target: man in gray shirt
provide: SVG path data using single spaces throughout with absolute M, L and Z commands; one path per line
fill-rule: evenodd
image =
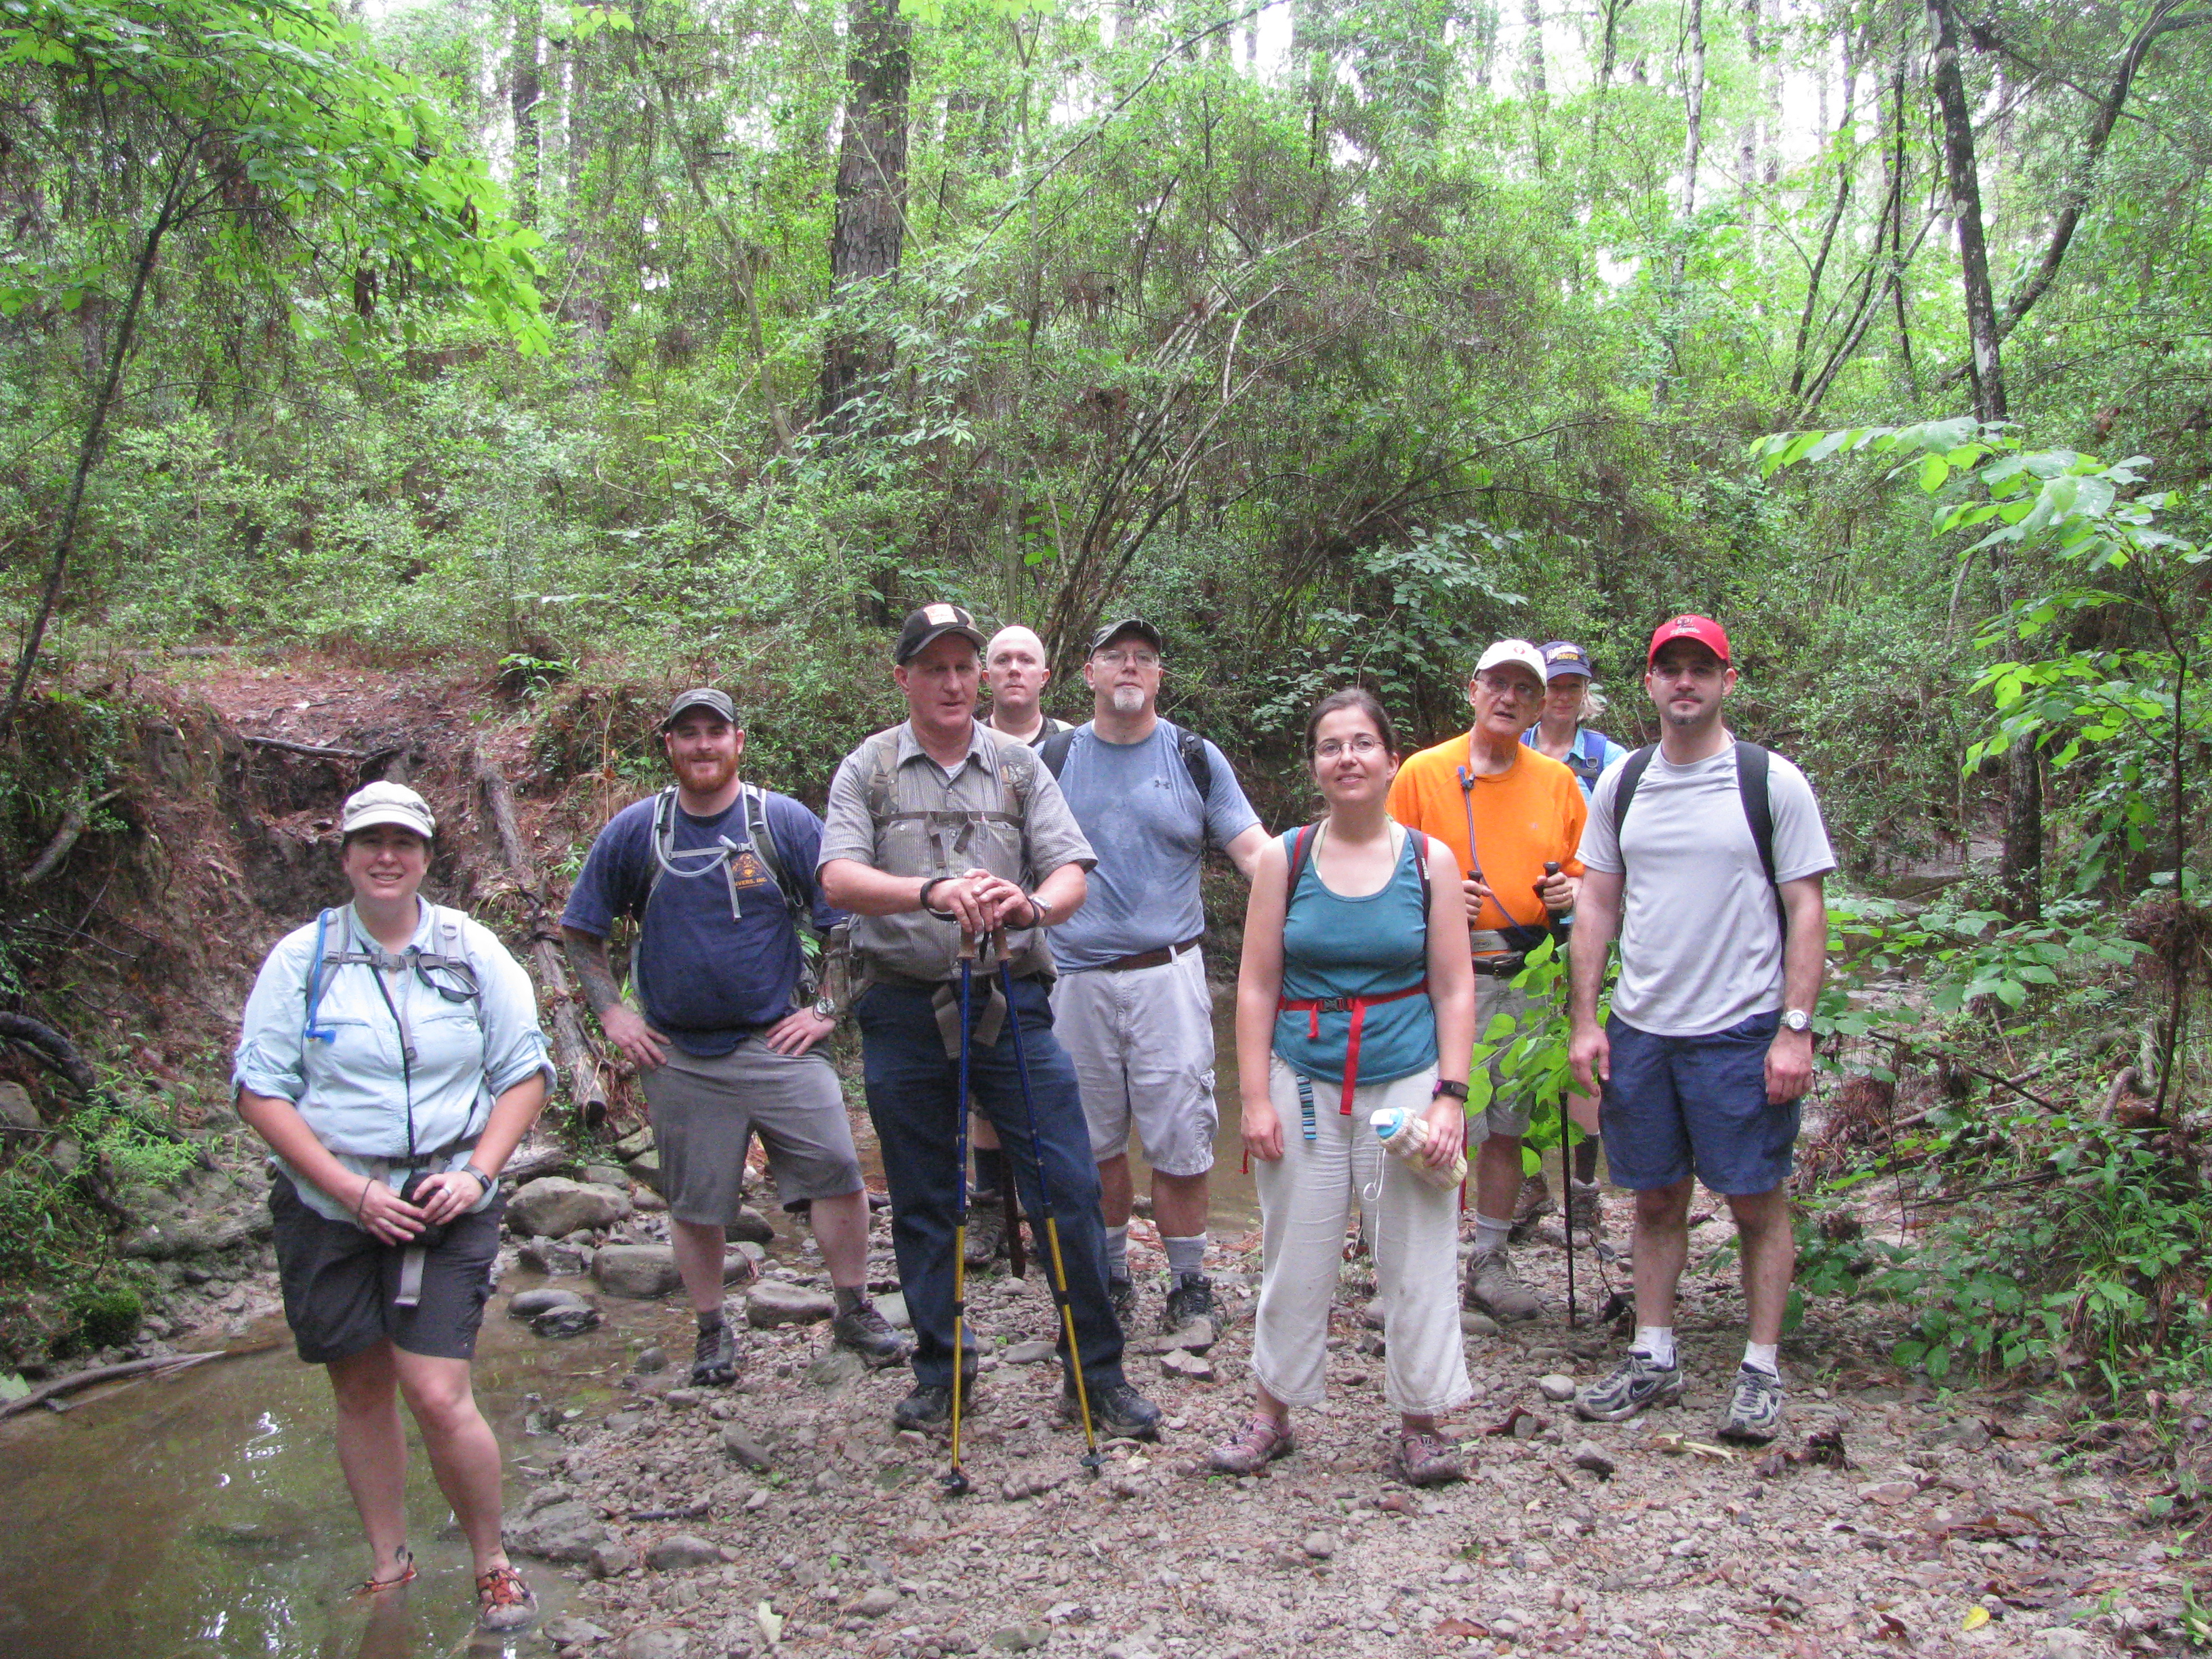
M 879 1139 L 893 1210 L 893 1244 L 915 1334 L 915 1389 L 893 1412 L 900 1428 L 934 1429 L 950 1419 L 955 1364 L 967 1375 L 974 1357 L 954 1352 L 953 1244 L 966 1174 L 958 1163 L 960 1013 L 957 994 L 962 943 L 1004 933 L 1012 989 L 1001 992 L 996 974 L 975 975 L 969 1046 L 971 1091 L 1006 1148 L 1024 1210 L 1043 1217 L 1037 1164 L 1045 1164 L 1085 1392 L 1100 1436 L 1157 1438 L 1160 1412 L 1123 1377 L 1123 1334 L 1107 1298 L 1098 1188 L 1073 1066 L 1053 1036 L 1042 929 L 1082 905 L 1093 855 L 1052 776 L 1033 753 L 974 719 L 984 639 L 962 607 L 934 603 L 908 616 L 894 651 L 894 677 L 908 705 L 908 720 L 869 738 L 841 763 L 830 790 L 818 869 L 824 897 L 856 917 L 852 935 L 867 1106 Z M 1076 1414 L 1075 1354 L 1064 1354 L 1063 1415 Z M 1014 1047 L 1017 1021 L 1028 1066 L 1024 1083 Z
M 1579 852 L 1585 868 L 1571 945 L 1571 1065 L 1585 1090 L 1602 1083 L 1601 1129 L 1612 1178 L 1637 1196 L 1633 1261 L 1638 1326 L 1635 1343 L 1611 1375 L 1576 1398 L 1579 1416 L 1614 1421 L 1682 1393 L 1674 1327 L 1674 1292 L 1687 1256 L 1687 1215 L 1696 1180 L 1726 1197 L 1738 1231 L 1749 1337 L 1717 1429 L 1724 1437 L 1764 1443 L 1778 1432 L 1784 1398 L 1776 1352 L 1795 1266 L 1786 1183 L 1814 1056 L 1810 1022 L 1822 981 L 1827 931 L 1822 881 L 1835 862 L 1810 786 L 1790 762 L 1734 738 L 1723 724 L 1723 701 L 1737 680 L 1726 632 L 1712 619 L 1686 614 L 1663 623 L 1652 638 L 1645 686 L 1662 720 L 1662 742 L 1612 763 L 1597 783 Z M 1621 964 L 1607 1023 L 1599 1025 L 1596 1007 L 1609 950 L 1618 934 Z
M 1221 847 L 1249 879 L 1267 836 L 1225 758 L 1215 745 L 1158 717 L 1164 638 L 1150 623 L 1132 617 L 1098 629 L 1083 672 L 1094 696 L 1094 720 L 1040 750 L 1098 858 L 1085 908 L 1054 931 L 1055 1030 L 1074 1060 L 1102 1186 L 1109 1292 L 1124 1319 L 1133 1314 L 1137 1295 L 1127 1266 L 1127 1234 L 1134 1200 L 1128 1146 L 1133 1125 L 1151 1168 L 1153 1215 L 1168 1258 L 1169 1287 L 1162 1328 L 1176 1332 L 1218 1316 L 1203 1267 L 1216 1109 L 1212 1010 L 1200 945 L 1205 926 L 1199 882 L 1207 842 Z

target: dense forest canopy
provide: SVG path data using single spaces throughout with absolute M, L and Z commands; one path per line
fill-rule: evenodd
M 2171 532 L 2189 534 L 2212 423 L 2212 16 L 2173 0 L 2123 5 L 1725 0 L 1266 4 L 1015 0 L 646 0 L 625 9 L 546 0 L 6 0 L 0 7 L 4 614 L 29 689 L 114 646 L 180 640 L 342 641 L 386 653 L 476 653 L 527 686 L 580 674 L 721 675 L 751 697 L 762 752 L 804 791 L 884 708 L 872 661 L 892 619 L 923 596 L 1040 627 L 1063 664 L 1108 608 L 1154 615 L 1170 636 L 1175 707 L 1265 766 L 1318 688 L 1364 676 L 1426 737 L 1454 724 L 1471 645 L 1503 631 L 1582 639 L 1611 672 L 1621 736 L 1642 720 L 1633 671 L 1653 621 L 1686 607 L 1727 617 L 1746 666 L 1741 724 L 1808 760 L 1855 866 L 1931 849 L 2043 781 L 2026 743 L 1962 784 L 1960 760 L 1990 724 L 1980 632 L 2056 568 L 2032 544 L 1960 559 L 1970 534 L 1930 534 L 1930 495 L 1863 453 L 1761 478 L 1748 447 L 1771 433 L 1978 416 L 2044 449 L 2145 457 Z M 2133 761 L 2118 737 L 2052 781 L 2060 809 L 2109 813 Z M 2126 605 L 2083 611 L 2044 653 L 2131 641 L 2145 624 Z

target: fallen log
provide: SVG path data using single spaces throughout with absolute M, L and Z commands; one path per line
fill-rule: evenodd
M 37 884 L 58 868 L 88 824 L 93 811 L 121 793 L 120 789 L 112 789 L 89 799 L 74 799 L 65 813 L 62 823 L 48 844 L 21 877 L 20 884 L 25 888 Z
M 161 1356 L 94 1367 L 46 1382 L 15 1400 L 0 1403 L 0 1419 L 33 1409 L 52 1400 L 103 1382 L 153 1372 L 179 1370 L 207 1361 L 262 1351 L 262 1348 Z
M 0 1039 L 13 1040 L 30 1048 L 46 1066 L 88 1095 L 98 1090 L 98 1080 L 94 1072 L 69 1039 L 44 1023 L 20 1013 L 0 1012 Z
M 334 746 L 310 744 L 272 737 L 247 734 L 242 739 L 249 744 L 320 759 L 350 761 L 364 761 L 371 758 L 371 751 Z
M 586 1035 L 553 928 L 547 921 L 545 897 L 516 817 L 512 792 L 498 768 L 477 751 L 472 756 L 472 772 L 511 877 L 528 906 L 531 935 L 530 956 L 545 992 L 556 1058 L 581 1125 L 594 1130 L 605 1121 L 609 1104 L 599 1054 Z

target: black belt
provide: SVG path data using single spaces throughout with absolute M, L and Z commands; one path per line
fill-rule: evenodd
M 1518 975 L 1526 966 L 1526 953 L 1510 953 L 1504 956 L 1476 957 L 1472 963 L 1475 973 L 1481 975 L 1509 980 Z

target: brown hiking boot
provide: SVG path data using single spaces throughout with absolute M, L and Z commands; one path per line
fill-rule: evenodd
M 1516 1225 L 1524 1226 L 1540 1218 L 1557 1212 L 1558 1206 L 1549 1189 L 1546 1177 L 1541 1173 L 1525 1176 L 1515 1204 L 1512 1219 Z
M 1502 1248 L 1474 1253 L 1468 1261 L 1465 1285 L 1465 1302 L 1501 1323 L 1535 1318 L 1540 1310 L 1540 1300 L 1515 1273 L 1506 1250 Z
M 1569 1213 L 1575 1238 L 1579 1243 L 1600 1243 L 1607 1240 L 1605 1218 L 1598 1183 L 1576 1181 L 1570 1185 Z

